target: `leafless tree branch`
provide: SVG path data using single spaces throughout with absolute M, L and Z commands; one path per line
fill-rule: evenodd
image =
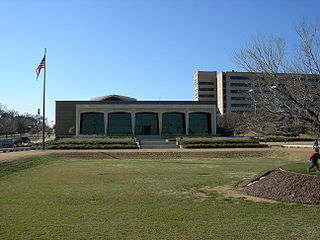
M 319 24 L 316 20 L 313 24 L 308 24 L 304 18 L 295 28 L 297 34 L 299 38 L 299 45 L 295 50 L 295 54 L 289 54 L 286 45 L 285 40 L 279 37 L 257 36 L 242 49 L 235 52 L 234 59 L 238 66 L 249 72 L 253 72 L 255 75 L 252 79 L 252 90 L 247 97 L 258 106 L 261 111 L 264 110 L 270 113 L 279 114 L 287 119 L 299 119 L 308 123 L 317 128 L 320 124 L 320 110 L 319 106 L 320 100 L 320 37 Z

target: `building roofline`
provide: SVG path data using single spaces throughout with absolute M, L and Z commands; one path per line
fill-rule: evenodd
M 214 105 L 217 104 L 213 101 L 107 101 L 105 102 L 95 101 L 79 100 L 81 101 L 75 100 L 57 100 L 54 102 L 59 103 L 69 103 L 88 104 L 186 104 L 205 105 Z

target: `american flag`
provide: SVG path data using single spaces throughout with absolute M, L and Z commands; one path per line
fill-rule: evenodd
M 42 68 L 45 68 L 45 55 L 36 69 L 36 74 L 37 78 L 36 76 L 37 80 L 39 76 Z

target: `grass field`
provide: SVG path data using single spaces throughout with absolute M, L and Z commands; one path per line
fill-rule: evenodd
M 214 191 L 214 187 L 229 185 L 233 186 L 244 179 L 251 177 L 262 170 L 292 163 L 287 154 L 258 155 L 251 154 L 246 158 L 236 152 L 225 158 L 150 159 L 108 159 L 102 156 L 92 156 L 77 154 L 67 157 L 62 154 L 34 157 L 0 165 L 0 239 L 200 239 L 320 239 L 320 206 L 307 206 L 299 204 L 256 202 L 240 198 L 227 197 Z
M 285 170 L 302 174 L 315 175 L 319 175 L 320 177 L 320 173 L 315 170 L 317 170 L 316 167 L 312 167 L 314 168 L 309 171 L 311 172 L 306 172 L 306 169 L 310 167 L 310 162 L 304 163 L 306 162 L 298 162 L 296 163 L 290 163 L 283 166 L 281 167 Z

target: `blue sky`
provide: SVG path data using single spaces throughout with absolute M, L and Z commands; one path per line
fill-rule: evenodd
M 55 100 L 87 100 L 94 97 L 110 94 L 118 94 L 134 97 L 140 100 L 193 100 L 193 73 L 198 70 L 215 70 L 219 71 L 240 70 L 232 60 L 232 53 L 243 46 L 256 34 L 277 35 L 284 37 L 292 48 L 296 45 L 295 25 L 303 16 L 312 21 L 319 16 L 320 0 L 244 0 L 240 1 L 190 0 L 41 0 L 0 0 L 0 72 L 1 86 L 0 103 L 21 113 L 36 114 L 38 108 L 42 108 L 42 75 L 37 82 L 35 78 L 35 70 L 43 55 L 44 48 L 47 48 L 47 110 L 46 115 L 50 121 L 54 120 Z

